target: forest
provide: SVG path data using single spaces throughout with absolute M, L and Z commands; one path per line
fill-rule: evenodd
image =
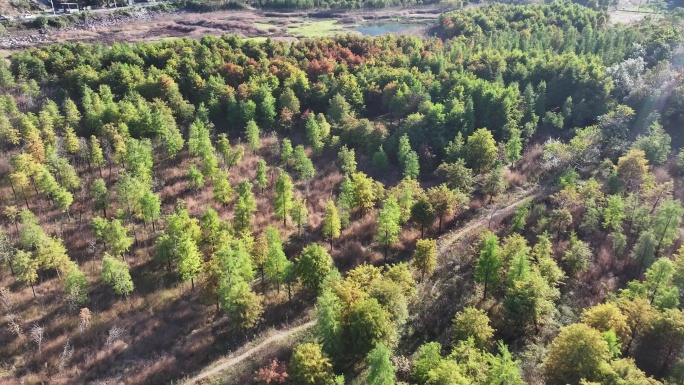
M 356 36 L 261 42 L 229 35 L 114 44 L 65 43 L 25 49 L 0 62 L 0 305 L 0 383 L 155 383 L 441 385 L 555 384 L 672 385 L 684 383 L 684 246 L 680 238 L 684 205 L 684 141 L 678 133 L 684 121 L 683 26 L 681 18 L 668 13 L 630 25 L 612 25 L 608 13 L 564 0 L 546 4 L 516 5 L 495 4 L 444 13 L 439 17 L 439 36 Z M 307 331 L 255 354 L 250 363 L 215 378 L 201 377 L 203 367 L 258 340 L 268 329 L 286 331 L 294 325 Z

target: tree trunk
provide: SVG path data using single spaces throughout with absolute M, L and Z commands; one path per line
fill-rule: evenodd
M 288 302 L 291 302 L 291 282 L 289 279 L 287 283 L 288 298 Z
M 18 199 L 15 189 L 12 182 L 11 178 L 8 178 L 11 188 L 12 192 L 13 192 L 14 198 L 16 200 Z
M 193 292 L 195 288 L 194 285 L 194 278 L 191 278 L 191 282 L 192 290 Z
M 34 287 L 33 283 L 30 284 L 33 294 L 34 298 L 36 298 L 35 288 Z
M 655 252 L 655 258 L 657 259 L 659 255 L 659 253 L 660 247 L 663 241 L 668 228 L 672 218 L 672 216 L 669 216 L 666 225 L 662 234 L 660 238 L 657 246 Z
M 439 216 L 438 231 L 441 232 L 441 229 L 443 217 L 442 215 Z

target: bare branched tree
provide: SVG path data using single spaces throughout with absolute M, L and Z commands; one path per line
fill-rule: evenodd
M 124 330 L 116 325 L 115 325 L 111 328 L 110 328 L 108 337 L 105 345 L 109 347 L 113 345 L 113 343 L 120 339 L 122 335 Z
M 62 353 L 60 354 L 60 358 L 58 366 L 60 371 L 63 371 L 68 363 L 69 360 L 73 353 L 73 347 L 70 343 L 70 342 L 69 338 L 64 345 Z
M 8 288 L 4 287 L 0 287 L 0 303 L 5 310 L 9 312 L 11 308 L 12 304 L 12 297 L 11 293 Z
M 44 337 L 44 328 L 40 326 L 36 325 L 34 325 L 30 332 L 30 337 L 36 344 L 38 348 L 39 355 L 42 351 L 42 344 Z
M 6 319 L 8 323 L 8 330 L 11 334 L 15 334 L 16 336 L 20 338 L 23 336 L 23 332 L 19 323 L 19 319 L 15 314 L 9 313 L 6 315 Z
M 91 318 L 91 313 L 89 309 L 87 308 L 83 308 L 80 310 L 79 317 L 80 318 L 79 327 L 80 331 L 82 332 L 89 326 Z

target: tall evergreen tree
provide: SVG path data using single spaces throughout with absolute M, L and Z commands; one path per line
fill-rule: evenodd
M 499 244 L 498 237 L 493 234 L 488 234 L 482 241 L 482 246 L 476 266 L 475 273 L 475 280 L 484 284 L 484 291 L 483 298 L 487 298 L 488 287 L 494 284 L 499 280 L 498 271 L 501 265 L 501 259 L 499 251 Z

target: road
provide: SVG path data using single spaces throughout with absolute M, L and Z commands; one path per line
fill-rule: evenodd
M 95 13 L 103 13 L 140 8 L 154 6 L 165 2 L 163 1 L 157 1 L 159 2 L 154 2 L 136 3 L 131 6 L 124 6 L 113 8 L 98 8 L 92 9 L 86 12 Z M 31 16 L 27 18 L 23 15 L 16 16 L 16 20 L 29 20 L 34 19 L 39 16 L 54 17 L 63 16 L 67 15 L 63 12 L 60 12 L 60 9 L 56 7 L 55 9 L 56 13 L 53 14 L 50 8 L 51 8 L 50 1 L 48 0 L 46 6 L 48 7 L 42 14 L 35 13 L 25 14 Z

